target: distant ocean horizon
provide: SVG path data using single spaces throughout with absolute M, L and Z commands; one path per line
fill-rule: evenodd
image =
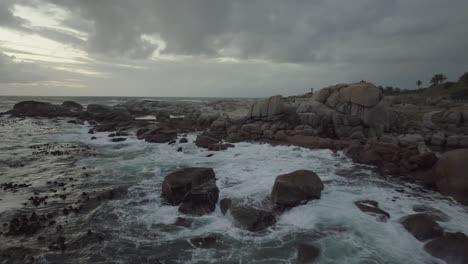
M 160 101 L 184 101 L 198 103 L 222 100 L 240 100 L 244 99 L 247 100 L 256 98 L 240 97 L 161 97 L 147 96 L 149 97 L 141 96 L 132 97 L 122 96 L 0 96 L 0 113 L 10 110 L 17 103 L 21 101 L 36 101 L 47 102 L 55 104 L 60 104 L 64 101 L 74 101 L 81 104 L 86 107 L 89 104 L 97 103 L 95 104 L 115 105 L 126 102 L 130 100 L 140 99 Z

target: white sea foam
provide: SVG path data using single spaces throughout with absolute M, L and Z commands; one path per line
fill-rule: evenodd
M 404 230 L 398 220 L 403 216 L 413 213 L 412 206 L 419 204 L 426 204 L 443 211 L 451 217 L 450 222 L 440 224 L 448 230 L 468 233 L 467 209 L 433 193 L 428 194 L 416 193 L 406 186 L 387 182 L 376 175 L 367 167 L 353 168 L 371 176 L 360 179 L 337 176 L 337 170 L 352 169 L 355 165 L 341 153 L 336 154 L 329 150 L 312 150 L 291 146 L 272 146 L 265 144 L 237 143 L 234 148 L 219 152 L 212 152 L 198 148 L 192 143 L 171 145 L 163 144 L 149 144 L 132 137 L 121 143 L 110 143 L 106 133 L 96 133 L 97 140 L 90 140 L 85 128 L 63 136 L 63 140 L 83 141 L 99 149 L 104 156 L 82 161 L 101 170 L 103 179 L 113 179 L 117 181 L 130 181 L 138 183 L 131 188 L 129 199 L 114 202 L 115 212 L 122 224 L 121 231 L 131 238 L 141 241 L 142 237 L 125 231 L 132 226 L 144 226 L 146 232 L 156 232 L 161 243 L 215 233 L 221 234 L 234 242 L 224 258 L 229 259 L 241 259 L 250 264 L 257 255 L 268 254 L 272 259 L 263 258 L 264 263 L 290 263 L 295 258 L 284 249 L 299 241 L 307 241 L 320 244 L 322 251 L 320 263 L 420 263 L 437 262 L 421 249 L 424 245 Z M 258 205 L 270 192 L 276 176 L 300 169 L 315 171 L 326 184 L 320 200 L 316 200 L 289 210 L 280 216 L 277 223 L 264 234 L 258 235 L 236 228 L 229 219 L 222 215 L 219 208 L 212 214 L 196 218 L 191 229 L 179 228 L 166 233 L 157 227 L 173 224 L 180 215 L 176 207 L 163 205 L 160 196 L 161 183 L 166 174 L 179 168 L 190 166 L 201 166 L 214 168 L 221 199 L 226 197 L 242 199 Z M 360 211 L 352 202 L 362 199 L 371 199 L 379 202 L 380 207 L 391 214 L 389 222 L 378 222 L 375 218 Z M 201 261 L 213 262 L 215 252 L 205 249 L 194 249 L 190 263 Z M 194 141 L 195 134 L 188 135 L 190 143 Z M 179 146 L 184 148 L 182 152 L 175 151 Z M 210 153 L 214 153 L 213 157 L 205 157 Z M 405 190 L 400 193 L 396 188 Z

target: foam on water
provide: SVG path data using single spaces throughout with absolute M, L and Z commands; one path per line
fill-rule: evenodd
M 97 148 L 103 155 L 82 161 L 83 165 L 95 167 L 102 172 L 94 181 L 133 182 L 128 199 L 112 202 L 112 210 L 120 223 L 120 227 L 116 227 L 122 236 L 140 243 L 156 241 L 161 244 L 187 240 L 194 237 L 220 233 L 228 247 L 224 249 L 194 249 L 189 252 L 181 252 L 180 261 L 184 263 L 196 263 L 200 262 L 217 263 L 221 260 L 240 260 L 244 263 L 294 263 L 295 256 L 294 245 L 300 241 L 320 243 L 322 251 L 319 263 L 438 263 L 423 250 L 423 245 L 404 229 L 398 221 L 401 217 L 413 213 L 412 206 L 420 204 L 427 204 L 448 214 L 452 220 L 441 224 L 446 230 L 468 232 L 467 209 L 435 193 L 418 193 L 409 187 L 387 181 L 375 175 L 369 167 L 355 165 L 341 153 L 334 153 L 329 150 L 312 150 L 291 146 L 274 146 L 263 144 L 237 143 L 234 148 L 219 152 L 212 152 L 198 148 L 193 143 L 168 145 L 164 144 L 149 144 L 132 137 L 121 143 L 110 143 L 106 133 L 96 133 L 97 140 L 91 140 L 86 128 L 74 129 L 61 136 L 57 140 L 84 142 Z M 307 169 L 316 172 L 325 183 L 325 188 L 320 199 L 292 209 L 282 214 L 275 225 L 263 234 L 254 234 L 235 227 L 229 218 L 222 215 L 219 206 L 213 214 L 195 218 L 191 228 L 168 228 L 181 215 L 175 207 L 164 205 L 160 197 L 161 184 L 166 174 L 180 168 L 193 166 L 211 167 L 215 171 L 221 199 L 226 197 L 240 199 L 250 204 L 259 205 L 270 192 L 276 176 L 300 169 Z M 352 202 L 363 199 L 371 199 L 379 202 L 380 207 L 392 215 L 388 222 L 379 222 L 372 216 L 362 213 Z M 369 176 L 347 177 L 338 176 L 336 171 L 345 169 Z M 192 143 L 196 136 L 192 134 L 187 136 Z M 183 152 L 175 151 L 179 146 L 183 148 Z M 213 157 L 205 157 L 210 153 L 214 153 Z

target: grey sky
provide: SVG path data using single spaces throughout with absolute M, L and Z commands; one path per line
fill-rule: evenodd
M 427 83 L 432 74 L 442 72 L 454 80 L 468 69 L 468 15 L 468 2 L 464 0 L 440 1 L 436 0 L 224 0 L 11 0 L 0 0 L 0 94 L 23 95 L 204 96 L 266 96 L 274 94 L 291 95 L 337 83 L 367 80 L 377 84 L 413 88 L 418 78 Z

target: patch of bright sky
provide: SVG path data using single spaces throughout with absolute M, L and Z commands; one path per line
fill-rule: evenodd
M 27 87 L 49 87 L 70 88 L 86 88 L 87 86 L 80 83 L 74 82 L 74 80 L 70 79 L 66 79 L 62 81 L 46 81 L 30 83 L 16 83 L 10 84 L 14 86 Z
M 88 34 L 69 27 L 65 27 L 62 22 L 70 16 L 70 11 L 61 8 L 55 5 L 51 4 L 42 4 L 39 6 L 34 7 L 19 5 L 18 4 L 13 6 L 13 14 L 17 16 L 30 22 L 30 26 L 29 27 L 33 28 L 38 26 L 43 27 L 54 29 L 62 30 L 71 33 L 78 38 L 86 41 Z
M 64 44 L 33 34 L 28 34 L 4 28 L 0 28 L 0 46 L 12 50 L 24 51 L 26 53 L 18 53 L 10 52 L 10 54 L 20 59 L 53 62 L 75 63 L 79 64 L 84 62 L 76 59 L 89 59 L 87 53 Z

